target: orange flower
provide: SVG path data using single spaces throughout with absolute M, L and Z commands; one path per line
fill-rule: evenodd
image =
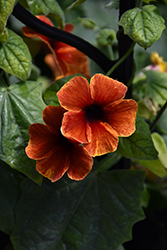
M 75 48 L 71 46 L 61 42 L 59 42 L 44 36 L 38 33 L 27 27 L 23 27 L 22 30 L 25 36 L 32 38 L 37 38 L 43 41 L 49 48 L 51 52 L 51 54 L 47 54 L 45 58 L 45 61 L 51 69 L 56 79 L 66 76 L 71 75 L 78 73 L 82 73 L 85 77 L 90 78 L 90 76 L 89 61 L 87 56 Z M 39 15 L 41 16 L 37 16 L 37 18 L 51 26 L 54 26 L 50 19 L 43 15 Z M 65 27 L 65 31 L 70 33 L 74 28 L 73 24 L 66 24 Z
M 123 100 L 127 89 L 125 85 L 119 82 L 101 74 L 96 74 L 90 79 L 90 86 L 86 79 L 79 76 L 73 78 L 60 89 L 57 94 L 60 103 L 68 112 L 65 113 L 62 122 L 62 132 L 65 137 L 72 138 L 79 141 L 85 145 L 87 150 L 92 156 L 96 156 L 115 151 L 118 145 L 118 137 L 122 136 L 125 137 L 130 136 L 135 130 L 135 121 L 137 109 L 137 103 L 133 100 Z
M 61 178 L 67 170 L 68 176 L 72 179 L 76 180 L 80 180 L 84 178 L 90 171 L 92 167 L 93 162 L 92 158 L 88 153 L 77 141 L 73 140 L 69 140 L 61 134 L 60 129 L 61 124 L 63 115 L 65 111 L 61 106 L 56 107 L 54 106 L 47 106 L 43 112 L 43 119 L 46 125 L 37 123 L 30 125 L 29 129 L 30 139 L 28 146 L 26 148 L 26 153 L 28 157 L 37 161 L 36 167 L 37 171 L 43 175 L 48 178 L 53 182 Z

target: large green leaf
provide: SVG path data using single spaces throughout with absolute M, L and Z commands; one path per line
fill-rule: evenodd
M 15 2 L 15 0 L 0 0 L 0 32 L 2 32 L 6 25 L 7 21 L 7 20 L 13 9 Z
M 25 151 L 29 138 L 28 129 L 29 125 L 36 122 L 42 122 L 42 110 L 46 107 L 41 97 L 41 87 L 39 83 L 30 81 L 19 83 L 14 84 L 9 87 L 6 87 L 2 79 L 0 79 L 0 132 L 1 130 L 0 139 L 0 158 L 12 167 L 25 174 L 31 178 L 38 183 L 42 182 L 41 181 L 41 175 L 36 171 L 35 166 L 35 161 L 31 160 L 26 156 Z
M 120 170 L 102 173 L 97 176 L 93 172 L 82 181 L 78 182 L 69 180 L 64 177 L 59 181 L 54 184 L 48 181 L 44 181 L 41 187 L 34 184 L 27 179 L 22 186 L 22 195 L 15 209 L 16 219 L 15 227 L 11 235 L 11 240 L 14 246 L 14 249 L 41 250 L 55 249 L 58 250 L 90 250 L 94 249 L 99 250 L 115 250 L 124 242 L 132 238 L 132 227 L 134 223 L 144 218 L 144 215 L 140 205 L 140 197 L 143 190 L 144 175 L 144 171 Z
M 157 160 L 157 155 L 158 153 L 155 148 L 153 144 L 149 128 L 148 124 L 145 122 L 143 117 L 137 116 L 136 125 L 136 132 L 129 137 L 125 138 L 120 138 L 117 152 L 127 158 L 133 159 L 136 160 Z
M 164 20 L 161 16 L 159 10 L 153 5 L 146 5 L 141 8 L 141 9 L 137 8 L 131 9 L 125 12 L 122 16 L 120 22 L 119 20 L 119 25 L 123 27 L 124 29 L 124 33 L 127 34 L 130 38 L 141 46 L 145 48 L 147 48 L 151 46 L 155 41 L 159 39 L 161 35 L 163 30 L 165 29 Z
M 27 0 L 27 3 L 29 7 L 31 12 L 35 15 L 42 13 L 45 15 L 46 15 L 50 14 L 56 21 L 61 28 L 65 27 L 64 26 L 64 14 L 62 10 L 56 0 Z
M 4 43 L 0 43 L 0 59 L 1 57 L 0 64 L 0 68 L 1 68 L 7 72 L 19 78 L 24 81 L 25 80 L 29 77 L 31 64 L 31 56 L 28 49 L 27 45 L 24 43 L 23 39 L 12 31 L 8 29 L 8 38 L 6 42 Z
M 0 230 L 6 233 L 6 234 L 10 234 L 14 226 L 15 221 L 14 208 L 20 196 L 21 191 L 20 188 L 18 178 L 18 172 L 12 169 L 6 164 L 0 160 L 0 212 Z
M 147 78 L 146 79 L 147 83 L 145 91 L 145 96 L 149 96 L 153 98 L 158 104 L 162 105 L 166 102 L 167 98 L 167 73 L 165 72 L 156 71 L 150 70 L 146 70 L 144 71 L 143 71 Z

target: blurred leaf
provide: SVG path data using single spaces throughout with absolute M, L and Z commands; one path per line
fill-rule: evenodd
M 149 96 L 153 99 L 159 104 L 163 106 L 167 99 L 167 73 L 158 71 L 149 70 L 145 70 L 144 73 L 146 75 L 147 79 L 147 83 L 145 91 L 145 96 Z
M 8 29 L 8 38 L 6 42 L 4 43 L 0 43 L 0 59 L 1 57 L 0 64 L 0 68 L 1 68 L 7 72 L 19 78 L 24 81 L 25 80 L 29 77 L 31 64 L 31 56 L 30 54 L 27 46 L 23 41 L 21 37 L 17 35 L 12 31 Z
M 142 207 L 147 208 L 148 205 L 150 200 L 150 195 L 147 189 L 148 188 L 145 188 L 141 196 L 141 203 Z
M 47 180 L 44 181 L 41 187 L 38 186 L 26 179 L 22 186 L 22 195 L 15 209 L 16 217 L 16 223 L 11 235 L 11 240 L 15 249 L 30 249 L 43 250 L 54 249 L 59 250 L 63 249 L 74 250 L 90 250 L 94 249 L 99 250 L 115 250 L 124 242 L 132 238 L 132 227 L 134 223 L 144 218 L 144 214 L 140 205 L 140 196 L 143 190 L 143 184 L 145 175 L 143 171 L 120 170 L 103 173 L 97 176 L 92 173 L 82 181 L 78 182 L 63 177 L 59 182 L 52 183 Z
M 119 0 L 113 0 L 109 2 L 105 7 L 107 8 L 111 8 L 112 9 L 113 8 L 118 9 L 119 7 Z
M 167 148 L 165 143 L 162 137 L 157 133 L 153 133 L 152 135 L 152 139 L 155 147 L 158 152 L 158 155 L 159 159 L 163 166 L 167 169 Z
M 44 15 L 48 15 L 48 14 L 52 16 L 56 21 L 61 28 L 62 30 L 64 27 L 64 14 L 62 10 L 56 0 L 27 0 L 27 3 L 29 7 L 31 12 L 35 15 L 43 13 Z
M 118 153 L 124 156 L 124 157 L 136 160 L 157 160 L 157 154 L 158 154 L 153 144 L 149 128 L 148 124 L 145 122 L 143 117 L 137 116 L 136 125 L 136 131 L 129 137 L 122 138 L 124 137 L 119 138 L 119 143 L 118 147 L 117 152 Z
M 153 5 L 146 5 L 141 8 L 141 9 L 137 8 L 131 9 L 125 12 L 122 16 L 120 22 L 119 20 L 119 25 L 123 27 L 124 31 L 124 33 L 128 35 L 130 38 L 141 46 L 145 48 L 149 47 L 156 41 L 160 38 L 163 30 L 165 29 L 164 20 L 161 16 L 159 10 Z
M 145 117 L 145 118 L 150 120 L 151 122 L 152 120 L 157 114 L 157 113 L 160 109 L 158 104 L 155 100 L 150 97 L 149 98 L 148 96 L 143 99 L 141 99 L 138 103 L 138 111 L 139 115 Z
M 42 122 L 42 110 L 46 107 L 41 97 L 41 87 L 39 83 L 30 81 L 13 84 L 9 87 L 7 87 L 2 79 L 0 79 L 0 125 L 1 129 L 0 140 L 0 155 L 1 159 L 12 167 L 23 173 L 36 182 L 41 183 L 42 179 L 41 175 L 36 171 L 35 166 L 35 161 L 31 160 L 26 156 L 25 151 L 29 138 L 28 129 L 29 125 L 36 122 Z
M 0 32 L 4 30 L 5 26 L 6 26 L 7 20 L 9 16 L 13 10 L 15 2 L 15 0 L 0 0 Z
M 116 34 L 114 30 L 112 29 L 103 29 L 101 30 L 100 30 L 96 38 L 99 46 L 105 46 L 112 45 L 114 40 L 116 39 Z
M 134 160 L 138 163 L 143 166 L 147 168 L 152 172 L 158 176 L 158 177 L 162 178 L 167 176 L 167 172 L 163 165 L 162 164 L 159 159 L 155 160 Z
M 90 29 L 95 29 L 97 27 L 96 23 L 92 20 L 87 18 L 78 18 L 78 19 L 82 25 L 86 28 L 92 30 Z
M 18 180 L 18 172 L 13 170 L 6 164 L 0 160 L 0 212 L 0 230 L 7 234 L 11 233 L 14 226 L 15 220 L 14 209 L 17 202 L 20 196 L 21 191 Z
M 71 4 L 71 5 L 66 8 L 65 13 L 69 12 L 72 8 L 79 6 L 81 4 L 87 0 L 76 0 L 76 1 Z
M 32 64 L 30 76 L 29 76 L 28 80 L 34 81 L 38 81 L 37 80 L 39 77 L 41 72 L 40 71 L 40 70 L 36 65 Z
M 165 110 L 158 122 L 158 128 L 160 125 L 160 127 L 163 131 L 164 134 L 167 134 L 167 110 Z
M 72 78 L 76 76 L 78 76 L 81 74 L 74 74 L 76 75 L 72 75 L 65 77 L 64 77 L 58 80 L 53 83 L 52 84 L 51 86 L 47 88 L 45 92 L 43 97 L 46 104 L 49 105 L 58 106 L 60 105 L 58 99 L 57 95 L 56 94 L 62 86 L 66 83 Z
M 144 3 L 149 4 L 150 2 L 157 1 L 155 0 L 143 0 Z

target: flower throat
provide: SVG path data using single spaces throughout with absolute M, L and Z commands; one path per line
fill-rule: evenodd
M 85 115 L 87 120 L 90 121 L 94 121 L 101 120 L 103 116 L 103 110 L 99 105 L 93 104 L 92 105 L 86 108 L 85 111 Z

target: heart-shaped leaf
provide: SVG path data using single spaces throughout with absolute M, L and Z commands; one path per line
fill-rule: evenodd
M 1 130 L 0 139 L 0 156 L 2 160 L 12 167 L 23 173 L 38 183 L 41 183 L 42 178 L 40 174 L 36 171 L 35 166 L 35 161 L 31 160 L 26 156 L 25 151 L 29 138 L 28 129 L 29 125 L 36 122 L 42 122 L 42 111 L 45 107 L 42 97 L 41 85 L 39 83 L 30 81 L 19 83 L 13 84 L 9 87 L 7 87 L 2 79 L 0 79 L 0 126 Z
M 163 30 L 165 29 L 164 20 L 160 14 L 159 10 L 153 5 L 146 5 L 141 8 L 141 9 L 137 8 L 131 9 L 125 12 L 122 16 L 120 22 L 119 20 L 119 25 L 123 27 L 124 31 L 124 33 L 128 35 L 130 38 L 141 46 L 145 48 L 146 48 L 150 47 L 153 43 L 159 39 L 161 35 Z
M 0 59 L 1 57 L 0 64 L 0 68 L 1 68 L 7 72 L 19 78 L 24 81 L 25 80 L 29 77 L 31 64 L 31 56 L 27 46 L 24 42 L 23 39 L 12 31 L 8 29 L 8 38 L 6 42 L 4 43 L 0 43 Z
M 43 182 L 42 186 L 38 186 L 29 180 L 25 180 L 22 186 L 22 195 L 15 209 L 16 223 L 11 235 L 11 240 L 15 249 L 31 249 L 42 250 L 54 249 L 59 250 L 65 249 L 72 250 L 90 250 L 94 249 L 99 250 L 115 250 L 124 242 L 132 239 L 132 227 L 134 223 L 144 218 L 140 203 L 140 197 L 143 190 L 143 185 L 145 174 L 143 171 L 122 170 L 116 170 L 97 175 L 93 173 L 89 174 L 84 180 L 79 182 L 73 181 L 64 177 L 56 183 L 52 183 L 47 180 Z
M 0 0 L 0 32 L 2 32 L 6 25 L 7 21 L 7 20 L 13 9 L 15 2 L 15 0 Z

